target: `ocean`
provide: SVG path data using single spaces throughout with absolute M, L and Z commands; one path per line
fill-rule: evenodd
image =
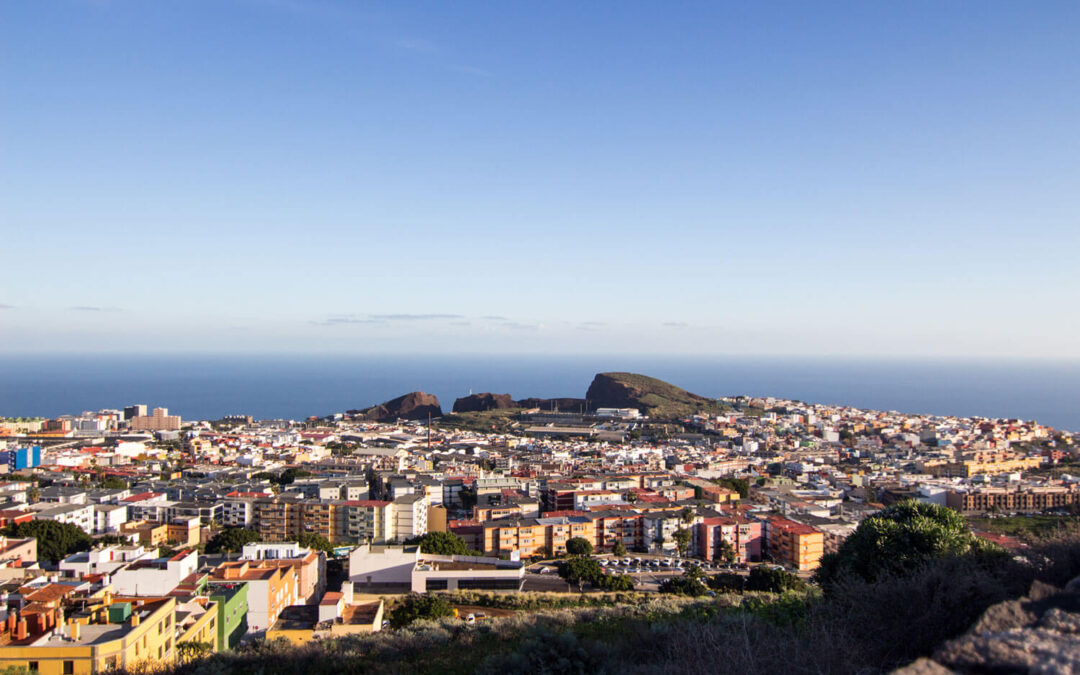
M 301 418 L 366 407 L 417 389 L 438 395 L 444 410 L 450 411 L 455 398 L 474 392 L 511 393 L 515 398 L 568 396 L 583 397 L 595 372 L 628 371 L 651 375 L 706 396 L 738 395 L 773 396 L 812 402 L 916 413 L 1032 419 L 1060 429 L 1080 430 L 1080 362 L 746 357 L 569 356 L 209 356 L 35 355 L 0 357 L 0 416 L 53 416 L 141 403 L 164 407 L 186 419 L 213 419 L 230 414 L 247 414 L 259 418 Z

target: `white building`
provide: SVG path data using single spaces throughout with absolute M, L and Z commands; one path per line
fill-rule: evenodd
M 374 546 L 365 544 L 354 549 L 349 556 L 349 579 L 358 593 L 371 586 L 391 586 L 422 593 L 429 591 L 467 589 L 520 590 L 524 577 L 524 564 L 519 561 L 505 561 L 487 557 L 422 555 L 418 546 Z
M 139 560 L 113 573 L 112 584 L 117 593 L 121 595 L 164 596 L 170 593 L 186 578 L 198 569 L 198 554 L 194 551 L 182 551 L 171 558 L 151 560 Z
M 92 504 L 95 516 L 95 523 L 94 532 L 98 534 L 109 533 L 115 533 L 119 531 L 121 525 L 128 521 L 127 512 L 127 506 L 123 504 Z
M 422 494 L 409 494 L 393 500 L 392 506 L 394 530 L 394 540 L 403 541 L 427 534 L 427 497 Z
M 59 564 L 59 569 L 63 575 L 79 578 L 87 574 L 112 574 L 117 570 L 131 563 L 141 560 L 153 560 L 157 558 L 157 548 L 148 549 L 140 545 L 125 546 L 111 545 L 73 554 L 63 559 Z
M 67 504 L 65 505 L 44 505 L 46 508 L 37 508 L 43 505 L 34 505 L 30 507 L 37 511 L 34 515 L 34 519 L 48 520 L 75 525 L 87 533 L 93 533 L 96 523 L 94 506 L 90 504 Z

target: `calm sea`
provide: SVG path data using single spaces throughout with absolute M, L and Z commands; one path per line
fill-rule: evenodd
M 940 360 L 879 360 L 741 357 L 662 358 L 642 356 L 519 357 L 501 356 L 332 357 L 328 356 L 0 356 L 0 416 L 50 416 L 140 403 L 166 407 L 185 418 L 206 419 L 241 413 L 261 418 L 301 418 L 368 406 L 417 389 L 437 394 L 445 411 L 468 391 L 510 393 L 516 398 L 566 396 L 583 397 L 594 373 L 614 370 L 633 371 L 657 377 L 704 395 L 769 395 L 806 401 L 909 412 L 1033 419 L 1061 429 L 1080 430 L 1080 362 Z

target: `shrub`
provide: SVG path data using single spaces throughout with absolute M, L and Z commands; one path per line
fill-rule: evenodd
M 823 556 L 816 578 L 822 585 L 827 587 L 843 577 L 854 575 L 866 580 L 871 581 L 880 576 L 914 570 L 930 559 L 962 555 L 972 552 L 992 550 L 996 547 L 974 536 L 963 517 L 956 511 L 943 506 L 908 500 L 883 509 L 862 521 L 852 535 L 847 538 L 836 553 Z
M 260 541 L 260 537 L 258 533 L 251 529 L 236 527 L 231 527 L 220 532 L 210 539 L 206 547 L 206 552 L 212 554 L 234 552 L 242 550 L 243 546 L 249 543 Z
M 721 573 L 709 578 L 707 583 L 709 588 L 717 591 L 742 593 L 745 588 L 745 578 L 741 575 L 733 573 Z
M 807 585 L 799 577 L 782 569 L 760 565 L 751 570 L 745 583 L 745 590 L 779 593 L 790 590 L 797 590 L 804 589 Z
M 391 610 L 389 620 L 392 627 L 399 628 L 406 626 L 419 619 L 435 619 L 453 616 L 453 610 L 448 601 L 443 596 L 434 594 L 410 594 L 399 604 Z

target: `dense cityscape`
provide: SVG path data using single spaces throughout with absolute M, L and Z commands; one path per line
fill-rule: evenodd
M 418 391 L 381 405 L 300 420 L 256 420 L 242 415 L 192 421 L 143 404 L 43 419 L 14 417 L 1 422 L 3 577 L 8 600 L 0 665 L 61 672 L 94 672 L 144 663 L 170 665 L 255 641 L 284 639 L 296 644 L 400 628 L 410 597 L 467 591 L 578 595 L 614 591 L 703 595 L 759 582 L 768 573 L 804 586 L 867 517 L 908 500 L 945 507 L 967 518 L 977 536 L 1008 550 L 1027 545 L 995 524 L 1080 513 L 1080 437 L 1027 420 L 942 417 L 822 405 L 767 397 L 704 399 L 648 377 L 618 373 L 598 375 L 586 399 L 512 400 L 508 395 L 480 394 L 460 398 L 445 415 L 436 398 Z M 451 610 L 465 624 L 492 620 L 493 612 L 459 604 Z M 574 567 L 580 557 L 598 566 Z

